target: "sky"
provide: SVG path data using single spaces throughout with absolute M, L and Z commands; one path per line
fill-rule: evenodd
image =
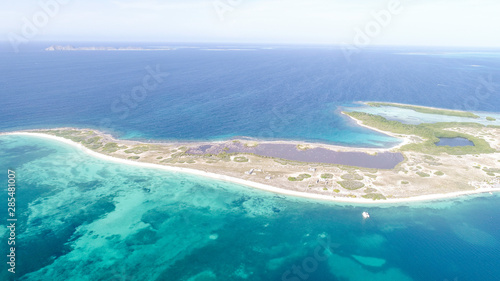
M 368 45 L 452 46 L 500 47 L 500 1 L 496 0 L 162 0 L 28 0 L 22 1 L 0 0 L 0 32 L 6 41 L 21 43 L 41 41 L 62 41 L 67 42 L 90 41 L 153 42 L 189 42 L 289 44 L 345 44 L 358 47 Z

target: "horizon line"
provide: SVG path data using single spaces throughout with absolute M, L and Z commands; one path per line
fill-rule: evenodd
M 487 49 L 500 50 L 500 46 L 485 46 L 463 45 L 429 45 L 383 44 L 373 44 L 365 46 L 356 46 L 352 44 L 342 43 L 309 43 L 287 42 L 280 43 L 270 42 L 226 42 L 204 41 L 197 42 L 167 41 L 149 41 L 143 40 L 139 41 L 97 40 L 34 40 L 23 44 L 26 46 L 45 43 L 53 45 L 56 44 L 67 44 L 90 43 L 103 43 L 114 44 L 118 43 L 131 44 L 163 44 L 196 46 L 197 45 L 230 45 L 245 46 L 243 45 L 252 46 L 290 46 L 313 47 L 320 47 L 325 48 L 325 47 L 353 49 L 387 48 L 396 47 L 403 48 L 443 48 L 458 49 L 462 48 L 481 49 Z M 6 44 L 10 46 L 11 42 L 7 40 L 0 40 L 0 44 Z

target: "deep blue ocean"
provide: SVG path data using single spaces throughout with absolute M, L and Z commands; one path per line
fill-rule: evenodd
M 194 176 L 114 163 L 95 158 L 72 146 L 36 137 L 0 135 L 0 182 L 7 183 L 7 169 L 16 170 L 17 257 L 16 275 L 7 272 L 7 204 L 0 208 L 0 280 L 111 280 L 158 280 L 213 281 L 217 280 L 346 281 L 451 281 L 500 280 L 500 223 L 498 219 L 499 195 L 486 194 L 439 201 L 383 206 L 330 203 L 277 195 L 234 184 Z M 411 48 L 370 48 L 346 58 L 339 48 L 232 46 L 222 50 L 217 46 L 179 47 L 171 51 L 107 52 L 42 52 L 49 44 L 28 48 L 19 53 L 0 52 L 0 131 L 67 126 L 101 129 L 127 139 L 168 140 L 217 140 L 241 136 L 270 139 L 294 139 L 357 146 L 385 146 L 394 143 L 394 139 L 356 126 L 338 113 L 343 106 L 357 106 L 356 101 L 385 101 L 478 111 L 500 112 L 500 53 L 482 50 L 454 50 Z M 158 69 L 163 74 L 149 80 L 148 75 Z M 372 216 L 366 221 L 360 216 L 366 210 Z
M 383 146 L 396 140 L 354 125 L 339 114 L 339 106 L 351 105 L 358 101 L 387 101 L 448 108 L 500 112 L 500 53 L 482 51 L 474 53 L 466 50 L 388 49 L 366 49 L 347 58 L 340 48 L 319 48 L 278 47 L 271 49 L 249 47 L 245 50 L 213 50 L 216 46 L 199 46 L 195 48 L 180 48 L 170 51 L 89 52 L 41 52 L 46 43 L 19 53 L 0 52 L 0 83 L 1 87 L 0 130 L 7 131 L 19 129 L 69 126 L 98 128 L 128 139 L 194 140 L 225 139 L 240 136 L 269 139 L 295 139 L 360 146 Z M 138 90 L 149 73 L 146 68 L 162 73 L 154 79 L 146 80 L 149 89 Z

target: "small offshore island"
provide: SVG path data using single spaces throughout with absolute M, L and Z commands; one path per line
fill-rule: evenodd
M 148 51 L 153 50 L 157 51 L 166 50 L 173 50 L 170 48 L 153 48 L 133 47 L 109 47 L 97 46 L 79 47 L 75 47 L 71 45 L 61 46 L 63 45 L 53 45 L 43 49 L 46 51 Z
M 479 122 L 495 122 L 496 118 L 488 117 L 484 118 L 469 112 L 391 103 L 368 102 L 363 104 L 369 110 L 378 108 L 411 110 L 422 114 L 437 115 L 466 118 L 469 122 L 446 122 L 411 124 L 385 118 L 379 115 L 355 110 L 341 112 L 360 125 L 403 140 L 398 146 L 390 148 L 357 148 L 293 141 L 268 141 L 236 139 L 217 142 L 151 143 L 115 139 L 110 135 L 90 129 L 62 128 L 20 131 L 6 134 L 26 134 L 52 138 L 80 146 L 93 155 L 111 160 L 196 174 L 234 182 L 278 193 L 317 199 L 363 203 L 390 203 L 437 199 L 475 193 L 500 191 L 500 125 L 486 125 Z M 439 141 L 454 141 L 466 140 L 466 145 L 439 145 Z

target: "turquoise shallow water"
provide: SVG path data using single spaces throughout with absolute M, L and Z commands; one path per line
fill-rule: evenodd
M 489 194 L 446 201 L 392 206 L 356 206 L 285 197 L 233 184 L 188 175 L 113 163 L 94 158 L 73 147 L 55 141 L 23 136 L 0 136 L 0 166 L 2 170 L 15 169 L 18 182 L 17 204 L 18 224 L 18 258 L 16 278 L 22 280 L 320 280 L 498 280 L 500 269 L 497 265 L 500 255 L 500 223 L 498 219 L 499 196 Z M 0 280 L 14 280 L 3 261 Z M 3 225 L 0 229 L 1 240 L 6 241 L 7 230 Z M 364 210 L 370 212 L 371 218 L 363 221 L 361 214 Z M 6 243 L 0 243 L 0 253 L 7 253 Z M 2 210 L 2 221 L 6 219 Z

